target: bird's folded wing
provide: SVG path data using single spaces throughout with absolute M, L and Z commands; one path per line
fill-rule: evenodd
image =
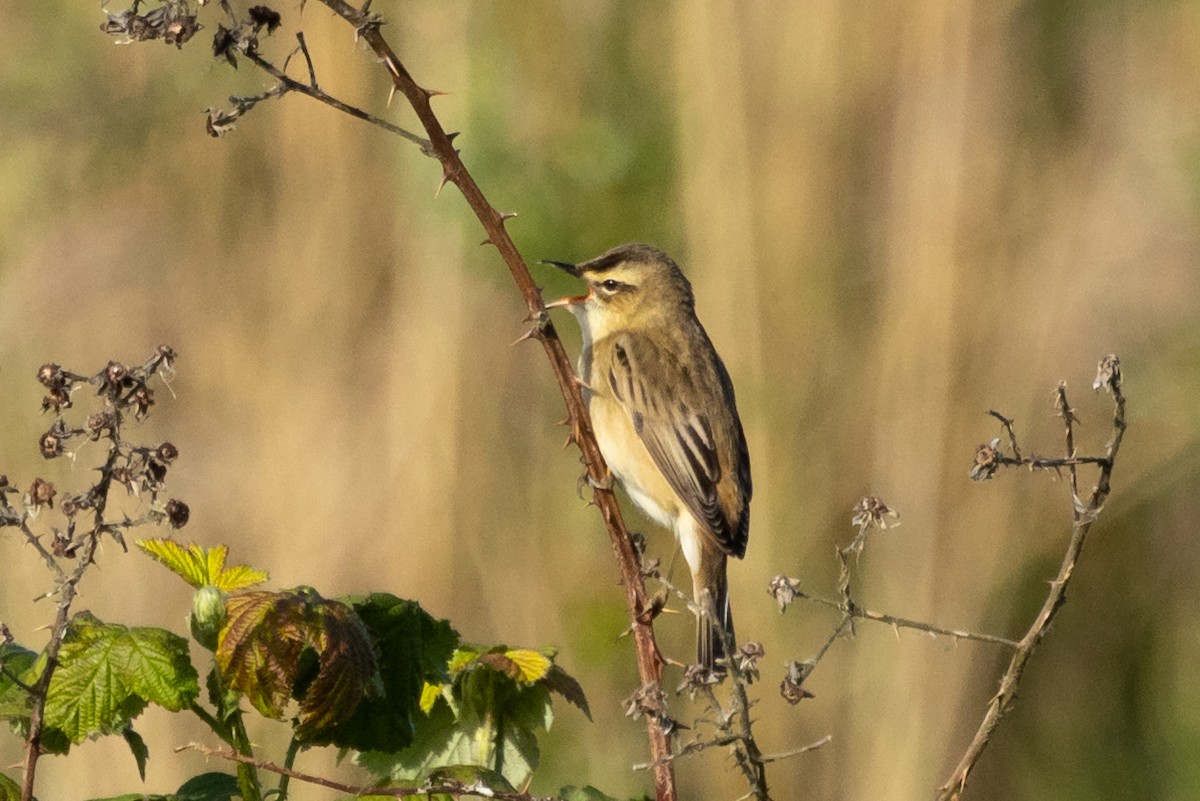
M 736 553 L 738 533 L 720 502 L 718 488 L 722 472 L 712 425 L 702 411 L 698 390 L 674 354 L 659 348 L 647 337 L 634 333 L 624 333 L 615 342 L 607 380 L 616 398 L 628 412 L 635 428 L 661 472 L 692 514 L 716 539 L 718 545 L 727 553 Z

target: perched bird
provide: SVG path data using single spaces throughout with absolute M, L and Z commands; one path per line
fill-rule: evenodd
M 670 256 L 647 244 L 625 244 L 581 264 L 547 261 L 588 283 L 588 294 L 552 302 L 547 307 L 569 309 L 581 325 L 583 344 L 578 369 L 597 441 L 607 464 L 637 505 L 654 520 L 673 530 L 689 566 L 699 614 L 697 636 L 698 662 L 711 671 L 726 654 L 720 627 L 733 638 L 726 569 L 728 556 L 743 557 L 747 547 L 752 486 L 748 451 L 728 373 L 695 313 L 692 287 Z

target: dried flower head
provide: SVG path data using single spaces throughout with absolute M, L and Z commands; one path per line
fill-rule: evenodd
M 899 518 L 898 513 L 891 509 L 879 498 L 875 496 L 864 496 L 855 506 L 853 510 L 852 524 L 859 527 L 873 527 L 882 530 L 886 530 L 889 524 L 887 518 L 891 518 L 895 521 Z M 898 525 L 898 522 L 892 522 L 892 526 Z
M 56 556 L 62 558 L 74 558 L 77 551 L 81 544 L 72 537 L 73 525 L 71 530 L 64 532 L 56 528 L 51 531 L 53 537 L 51 547 L 52 553 Z
M 149 413 L 149 408 L 155 403 L 153 390 L 143 384 L 139 384 L 130 396 L 128 400 L 134 407 L 135 418 L 140 421 L 145 419 Z
M 707 686 L 715 685 L 721 681 L 721 675 L 714 671 L 710 671 L 701 664 L 692 664 L 685 669 L 682 678 L 675 691 L 677 695 L 686 693 L 690 699 L 694 699 L 697 693 Z
M 813 667 L 811 663 L 804 663 L 793 661 L 788 663 L 787 671 L 780 685 L 780 694 L 788 703 L 794 705 L 806 698 L 811 698 L 815 696 L 802 686 L 804 681 L 812 671 Z
M 42 399 L 42 412 L 50 411 L 56 414 L 60 413 L 64 409 L 73 407 L 69 390 L 65 387 L 58 387 L 50 390 L 48 394 Z
M 272 34 L 281 24 L 281 15 L 265 5 L 259 5 L 248 8 L 248 12 L 253 29 L 256 33 L 264 27 L 267 28 L 268 34 Z
M 1002 456 L 1000 450 L 1000 440 L 997 436 L 988 443 L 979 445 L 976 451 L 973 465 L 969 473 L 971 479 L 978 481 L 990 479 L 998 470 L 1001 464 Z
M 236 111 L 227 111 L 210 107 L 206 110 L 207 114 L 206 121 L 206 132 L 213 138 L 221 137 L 234 130 L 236 122 L 241 114 Z
M 213 40 L 212 49 L 214 58 L 225 58 L 228 63 L 236 69 L 237 65 L 236 52 L 239 40 L 238 30 L 228 28 L 219 24 Z
M 1099 361 L 1097 375 L 1093 385 L 1094 390 L 1102 389 L 1107 393 L 1120 394 L 1121 380 L 1120 360 L 1116 354 L 1108 354 Z
M 41 366 L 38 371 L 37 376 L 38 381 L 48 388 L 52 388 L 63 386 L 66 382 L 65 375 L 60 365 L 52 363 L 48 363 Z
M 142 479 L 140 472 L 135 470 L 127 465 L 118 465 L 113 468 L 111 472 L 112 481 L 125 487 L 128 493 L 135 496 L 140 494 Z
M 89 415 L 87 422 L 87 431 L 89 439 L 96 441 L 105 436 L 114 436 L 118 422 L 118 417 L 113 411 L 104 410 Z
M 171 527 L 177 529 L 181 528 L 186 525 L 190 517 L 190 510 L 186 503 L 175 499 L 170 499 L 167 503 L 165 509 L 167 520 Z
M 768 588 L 769 592 L 776 600 L 782 613 L 796 599 L 800 585 L 799 580 L 780 575 L 776 575 L 771 581 Z
M 178 17 L 167 22 L 163 29 L 163 37 L 166 44 L 175 46 L 180 50 L 203 26 L 199 24 L 195 15 L 186 15 Z
M 58 494 L 53 484 L 40 478 L 35 478 L 25 498 L 26 505 L 31 507 L 36 510 L 44 506 L 53 508 L 55 496 Z
M 64 447 L 63 438 L 57 434 L 53 426 L 49 431 L 45 432 L 39 439 L 39 449 L 42 456 L 46 459 L 51 459 L 60 456 L 64 453 Z
M 748 684 L 759 678 L 760 674 L 757 663 L 765 654 L 764 646 L 758 642 L 743 643 L 739 651 L 735 656 L 737 670 L 744 676 Z
M 64 515 L 69 518 L 77 514 L 80 509 L 80 496 L 67 494 L 60 500 L 60 509 Z
M 630 695 L 623 703 L 626 715 L 636 720 L 644 714 L 658 718 L 661 714 L 666 702 L 665 695 L 657 685 L 652 684 L 643 686 Z

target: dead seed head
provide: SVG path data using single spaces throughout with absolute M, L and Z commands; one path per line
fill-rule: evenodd
M 780 693 L 784 700 L 790 704 L 795 705 L 806 698 L 811 698 L 815 696 L 802 686 L 803 682 L 811 672 L 812 664 L 793 661 L 788 663 L 786 674 L 780 685 Z
M 1001 464 L 1000 442 L 999 438 L 995 438 L 989 443 L 978 445 L 975 455 L 974 463 L 969 473 L 971 479 L 978 481 L 991 479 L 998 470 Z
M 168 522 L 172 528 L 179 529 L 186 525 L 190 517 L 190 510 L 187 504 L 176 499 L 170 499 L 167 503 L 165 510 Z
M 53 484 L 39 477 L 34 479 L 27 496 L 27 504 L 36 508 L 40 508 L 44 506 L 53 508 L 55 496 L 58 494 Z
M 1093 384 L 1093 389 L 1098 390 L 1102 389 L 1107 393 L 1119 394 L 1121 382 L 1120 360 L 1116 354 L 1109 354 L 1101 359 L 1098 365 L 1098 370 L 1096 378 Z
M 782 575 L 777 575 L 771 580 L 768 590 L 777 602 L 781 613 L 796 599 L 799 589 L 799 581 Z
M 899 517 L 898 513 L 891 509 L 879 498 L 875 496 L 864 496 L 856 505 L 853 510 L 852 524 L 859 527 L 871 527 L 885 530 L 889 527 L 888 517 L 894 521 L 890 525 L 897 525 L 896 521 Z

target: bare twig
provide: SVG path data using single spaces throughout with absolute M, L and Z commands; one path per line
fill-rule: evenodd
M 1009 442 L 1015 456 L 1018 460 L 1022 459 L 1013 427 L 1013 420 L 994 410 L 989 410 L 988 414 L 998 419 L 1008 436 Z
M 306 59 L 310 72 L 311 84 L 307 84 L 292 78 L 283 71 L 254 51 L 244 53 L 245 56 L 279 82 L 278 88 L 267 93 L 272 96 L 281 96 L 287 92 L 293 91 L 311 98 L 342 112 L 388 131 L 405 139 L 421 148 L 422 152 L 431 155 L 431 146 L 429 141 L 403 128 L 349 104 L 325 92 L 317 86 L 314 69 L 302 37 L 298 34 L 301 42 L 302 52 Z
M 958 640 L 968 640 L 1003 645 L 1015 649 L 1019 643 L 1010 639 L 990 634 L 942 627 L 922 621 L 909 619 L 867 609 L 852 603 L 847 609 L 842 601 L 836 601 L 809 594 L 797 589 L 795 593 L 796 597 L 823 606 L 843 610 L 848 617 L 874 621 L 890 625 L 896 628 L 906 628 L 921 631 L 931 635 L 948 637 Z
M 241 754 L 232 748 L 216 748 L 196 743 L 190 743 L 174 749 L 176 753 L 189 750 L 250 766 L 298 781 L 331 789 L 354 796 L 391 796 L 396 797 L 449 795 L 455 797 L 484 796 L 502 801 L 555 801 L 554 797 L 531 795 L 527 793 L 499 790 L 487 787 L 479 783 L 468 784 L 454 781 L 442 781 L 404 786 L 388 787 L 353 785 L 306 773 Z
M 807 745 L 796 748 L 788 751 L 771 754 L 766 754 L 762 756 L 763 763 L 769 763 L 778 761 L 813 751 L 827 744 L 832 741 L 832 735 L 826 735 L 823 737 Z
M 1104 456 L 1092 461 L 1101 466 L 1097 482 L 1085 505 L 1079 500 L 1074 486 L 1076 480 L 1072 466 L 1073 524 L 1070 538 L 1058 574 L 1050 584 L 1049 593 L 1031 626 L 1019 642 L 1007 668 L 1000 680 L 999 690 L 991 700 L 979 728 L 948 780 L 938 790 L 939 801 L 957 801 L 965 788 L 969 775 L 988 744 L 993 733 L 1013 705 L 1024 670 L 1057 613 L 1066 600 L 1066 591 L 1083 549 L 1088 534 L 1109 495 L 1111 475 L 1126 427 L 1125 412 L 1125 398 L 1122 394 L 1119 361 L 1114 355 L 1101 360 L 1100 373 L 1095 386 L 1111 392 L 1114 402 L 1112 426 L 1113 432 Z M 1067 454 L 1073 455 L 1074 445 L 1072 427 L 1074 415 L 1066 399 L 1065 389 L 1061 384 L 1056 393 L 1056 408 L 1065 421 Z
M 608 469 L 603 460 L 570 360 L 546 312 L 539 289 L 505 227 L 507 217 L 492 206 L 463 163 L 453 143 L 454 136 L 446 132 L 429 104 L 434 93 L 422 87 L 413 79 L 380 31 L 381 20 L 341 0 L 320 1 L 348 22 L 386 65 L 395 88 L 405 95 L 429 138 L 429 150 L 443 166 L 442 182 L 456 185 L 488 235 L 486 241 L 497 249 L 521 293 L 535 328 L 532 338 L 539 340 L 548 358 L 566 406 L 574 442 L 578 445 L 594 490 L 593 498 L 603 517 L 618 562 L 634 633 L 639 673 L 644 686 L 659 687 L 663 664 L 653 635 L 652 621 L 642 614 L 649 604 L 639 567 L 639 561 L 612 490 L 601 488 L 608 485 Z M 671 754 L 668 734 L 657 715 L 646 715 L 648 736 L 655 775 L 657 801 L 671 801 L 677 797 L 673 768 L 666 758 Z M 308 87 L 306 93 L 317 91 Z

